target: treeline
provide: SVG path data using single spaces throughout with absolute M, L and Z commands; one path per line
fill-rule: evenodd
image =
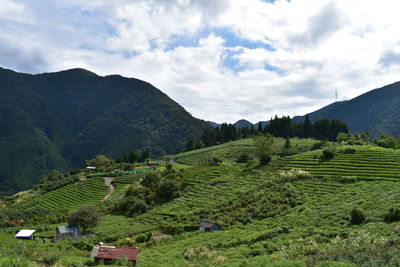
M 310 138 L 310 137 L 321 140 L 336 141 L 336 138 L 339 133 L 347 133 L 349 132 L 347 124 L 337 119 L 324 119 L 318 120 L 313 123 L 310 122 L 308 115 L 306 115 L 305 120 L 299 123 L 293 123 L 289 116 L 284 116 L 281 118 L 276 117 L 270 120 L 270 122 L 263 130 L 264 133 L 269 133 L 277 137 L 288 137 L 292 138 L 293 137 Z
M 232 124 L 223 123 L 220 127 L 212 128 L 207 128 L 199 139 L 196 140 L 194 137 L 189 138 L 186 147 L 186 151 L 212 146 L 240 139 L 254 136 L 266 133 L 269 133 L 276 137 L 290 137 L 313 138 L 321 140 L 336 141 L 336 138 L 339 133 L 347 133 L 349 132 L 347 124 L 337 119 L 322 119 L 311 123 L 307 114 L 304 121 L 299 123 L 294 123 L 289 116 L 284 116 L 280 118 L 277 116 L 269 121 L 269 123 L 264 127 L 259 123 L 257 127 L 245 127 L 238 129 Z
M 116 163 L 120 163 L 124 162 L 127 163 L 144 162 L 149 159 L 151 155 L 149 151 L 147 150 L 143 150 L 141 151 L 132 151 L 127 153 L 122 156 L 118 157 L 115 159 Z

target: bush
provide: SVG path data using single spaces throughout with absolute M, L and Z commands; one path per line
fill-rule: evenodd
M 128 208 L 127 214 L 130 216 L 132 216 L 144 213 L 149 209 L 149 207 L 144 200 L 137 198 L 128 197 L 131 201 L 130 200 L 130 205 Z
M 381 147 L 388 148 L 396 149 L 399 147 L 399 143 L 396 138 L 390 136 L 386 136 L 382 135 L 378 138 L 374 139 L 374 143 L 379 146 Z
M 217 255 L 216 251 L 208 249 L 207 247 L 200 247 L 196 248 L 191 248 L 187 249 L 184 253 L 184 258 L 188 261 L 203 264 L 206 262 L 224 263 L 227 259 L 228 258 L 218 255 Z
M 338 179 L 337 180 L 338 182 L 343 183 L 352 183 L 356 182 L 358 178 L 356 177 L 358 176 L 343 176 Z
M 238 163 L 244 163 L 248 162 L 250 158 L 248 154 L 244 152 L 238 157 L 239 158 L 235 161 Z
M 389 209 L 388 213 L 385 214 L 383 220 L 386 222 L 391 222 L 400 221 L 400 209 L 398 208 L 393 208 L 393 207 Z
M 160 228 L 162 232 L 162 233 L 167 234 L 175 235 L 176 234 L 183 233 L 184 231 L 184 226 L 175 224 L 164 224 L 166 225 L 161 225 Z
M 209 160 L 209 165 L 212 166 L 218 166 L 221 162 L 222 164 L 222 160 L 216 157 L 213 157 L 213 158 Z
M 280 153 L 280 156 L 284 157 L 287 156 L 294 155 L 299 153 L 299 147 L 297 146 L 292 146 L 289 148 L 283 148 Z
M 311 150 L 315 150 L 320 149 L 325 146 L 327 142 L 325 141 L 319 141 L 317 142 L 316 142 L 312 145 Z
M 267 155 L 262 155 L 260 158 L 260 165 L 265 165 L 269 164 L 269 163 L 271 160 L 271 156 Z
M 289 171 L 281 171 L 279 174 L 280 177 L 283 182 L 291 182 L 297 180 L 299 180 L 308 179 L 312 177 L 311 174 L 306 171 L 296 168 L 293 169 Z
M 155 173 L 148 173 L 150 174 L 146 174 L 144 178 L 142 179 L 141 184 L 142 186 L 150 188 L 150 187 L 158 185 L 159 181 L 160 181 L 160 177 Z
M 334 158 L 335 153 L 333 149 L 331 149 L 327 148 L 323 150 L 321 158 L 324 159 L 330 159 Z
M 363 210 L 359 208 L 353 208 L 350 213 L 350 223 L 353 224 L 360 224 L 366 221 L 366 217 Z
M 356 151 L 356 149 L 352 147 L 344 147 L 346 148 L 342 148 L 340 151 L 340 153 L 347 154 L 354 154 Z
M 135 241 L 138 243 L 144 243 L 150 241 L 152 238 L 152 233 L 150 232 L 146 234 L 140 234 L 136 236 Z

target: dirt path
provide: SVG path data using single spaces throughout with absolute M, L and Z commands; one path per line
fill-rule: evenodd
M 104 179 L 104 183 L 108 186 L 109 190 L 108 189 L 108 194 L 104 197 L 103 202 L 111 196 L 115 189 L 113 185 L 111 184 L 112 180 L 113 179 L 109 177 L 105 177 Z

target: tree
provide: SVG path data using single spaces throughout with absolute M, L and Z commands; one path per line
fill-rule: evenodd
M 158 173 L 148 173 L 150 174 L 146 174 L 144 178 L 142 179 L 141 184 L 142 186 L 150 188 L 152 187 L 156 187 L 160 181 L 160 177 L 156 174 Z
M 311 123 L 309 119 L 308 114 L 307 114 L 304 121 L 303 128 L 303 136 L 304 138 L 308 138 L 311 137 L 312 127 Z
M 286 137 L 284 148 L 284 149 L 288 149 L 291 148 L 291 145 L 289 137 Z
M 96 206 L 87 205 L 83 205 L 85 206 L 82 206 L 71 214 L 68 219 L 68 224 L 72 226 L 77 226 L 81 227 L 84 231 L 90 228 L 94 227 L 98 225 L 100 221 L 100 215 L 98 211 Z
M 253 141 L 255 153 L 258 158 L 259 158 L 260 164 L 260 165 L 264 165 L 268 164 L 270 160 L 275 148 L 274 145 L 274 137 L 270 134 L 265 134 L 259 136 L 253 137 Z
M 162 202 L 167 202 L 179 196 L 180 196 L 180 190 L 182 186 L 181 182 L 180 182 L 174 174 L 168 174 L 159 184 L 157 190 L 157 198 Z
M 86 161 L 86 162 L 88 166 L 93 166 L 102 171 L 107 170 L 107 169 L 115 164 L 115 161 L 106 157 L 105 155 L 99 155 L 94 158 L 95 159 L 89 160 Z
M 195 141 L 194 137 L 190 137 L 187 143 L 186 147 L 186 151 L 191 151 L 195 149 Z

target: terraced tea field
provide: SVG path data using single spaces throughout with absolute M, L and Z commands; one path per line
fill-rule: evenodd
M 61 188 L 55 190 L 51 192 L 46 193 L 35 198 L 33 208 L 54 209 L 66 209 L 70 210 L 75 209 L 83 205 L 87 204 L 91 204 L 95 205 L 100 203 L 107 193 L 109 188 L 104 184 L 104 179 L 99 177 L 87 179 L 73 184 L 67 185 Z
M 182 257 L 187 248 L 206 247 L 214 249 L 218 254 L 226 257 L 232 262 L 240 263 L 242 259 L 252 255 L 271 257 L 271 255 L 279 255 L 282 247 L 288 246 L 294 242 L 303 242 L 307 239 L 311 242 L 324 243 L 338 236 L 347 236 L 349 233 L 363 229 L 363 225 L 359 226 L 350 225 L 348 220 L 350 211 L 353 207 L 359 207 L 363 209 L 367 217 L 367 227 L 374 229 L 386 228 L 387 224 L 381 222 L 383 214 L 392 206 L 397 206 L 400 202 L 400 183 L 388 181 L 362 181 L 351 184 L 343 184 L 336 182 L 328 182 L 317 179 L 295 182 L 293 186 L 299 196 L 299 205 L 288 211 L 276 217 L 252 221 L 249 225 L 238 224 L 217 232 L 196 234 L 180 240 L 168 241 L 162 245 L 143 249 L 141 256 L 142 266 L 152 266 L 159 264 L 173 265 L 179 262 L 183 265 L 185 262 Z
M 211 158 L 215 157 L 231 163 L 235 162 L 238 157 L 243 153 L 249 154 L 251 158 L 255 158 L 254 153 L 253 142 L 251 138 L 247 138 L 249 139 L 244 139 L 230 142 L 223 144 L 211 147 L 200 149 L 195 150 L 174 155 L 173 157 L 175 161 L 181 163 L 189 165 L 193 165 L 206 164 Z M 293 138 L 291 140 L 291 144 L 298 147 L 302 149 L 309 147 L 315 142 L 315 140 L 309 139 L 303 139 Z M 275 145 L 278 152 L 284 146 L 285 140 L 281 138 L 275 138 Z
M 337 177 L 348 176 L 354 176 L 362 180 L 396 180 L 400 179 L 400 151 L 370 146 L 354 146 L 356 149 L 356 153 L 350 154 L 337 153 L 333 159 L 329 160 L 324 160 L 320 158 L 321 154 L 321 150 L 314 151 L 289 157 L 282 161 L 273 162 L 272 165 L 282 169 L 287 170 L 294 168 L 299 168 L 310 172 L 316 177 L 322 177 L 333 176 Z

